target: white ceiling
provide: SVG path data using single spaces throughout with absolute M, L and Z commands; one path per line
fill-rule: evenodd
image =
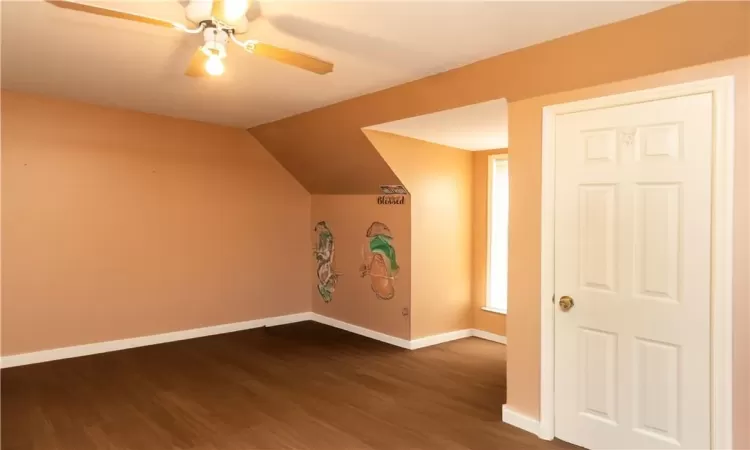
M 414 117 L 368 127 L 367 129 L 387 132 L 413 138 L 461 149 L 473 151 L 506 148 L 508 144 L 507 102 L 504 98 L 491 101 Z
M 244 53 L 240 48 L 230 48 L 224 77 L 199 80 L 182 75 L 191 54 L 202 44 L 201 36 L 56 8 L 39 0 L 2 2 L 2 87 L 66 97 L 96 103 L 228 125 L 246 127 L 268 122 L 419 78 L 584 29 L 643 14 L 668 5 L 664 2 L 616 1 L 574 3 L 562 1 L 543 2 L 433 1 L 312 1 L 267 0 L 251 8 L 249 31 L 243 38 L 251 38 L 311 54 L 336 63 L 334 73 L 320 76 Z M 94 4 L 184 22 L 184 7 L 176 0 L 148 1 L 99 1 Z

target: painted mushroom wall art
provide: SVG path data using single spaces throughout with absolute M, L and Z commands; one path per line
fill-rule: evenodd
M 371 224 L 366 233 L 368 240 L 367 246 L 363 246 L 363 262 L 360 267 L 360 277 L 369 277 L 372 290 L 378 299 L 389 300 L 393 298 L 395 294 L 394 281 L 399 271 L 395 248 L 392 243 L 393 237 L 390 229 L 383 223 L 375 221 Z

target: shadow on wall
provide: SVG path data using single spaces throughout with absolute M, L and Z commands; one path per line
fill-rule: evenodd
M 472 255 L 473 152 L 440 144 L 380 131 L 364 130 L 365 135 L 410 191 L 412 236 L 412 270 L 415 275 L 412 281 L 411 304 L 411 339 L 415 339 L 474 327 L 472 309 L 473 278 Z M 434 139 L 460 139 L 462 132 L 468 130 L 470 120 L 465 120 L 454 130 L 449 126 L 440 133 L 433 135 Z M 402 130 L 415 135 L 431 132 L 419 125 L 401 124 Z M 432 122 L 431 129 L 440 129 L 438 122 Z M 486 331 L 496 332 L 496 327 Z

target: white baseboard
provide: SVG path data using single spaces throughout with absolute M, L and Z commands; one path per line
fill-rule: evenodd
M 271 327 L 276 326 L 300 322 L 313 320 L 313 313 L 309 312 L 300 313 L 278 316 L 270 317 L 262 320 L 265 322 L 263 326 Z
M 410 341 L 410 349 L 414 350 L 426 347 L 440 344 L 472 336 L 472 329 L 465 329 L 428 336 Z
M 402 348 L 414 350 L 472 336 L 504 344 L 507 343 L 505 337 L 477 329 L 464 329 L 425 337 L 413 340 L 402 339 L 315 313 L 306 312 L 206 327 L 132 338 L 80 345 L 7 356 L 0 358 L 0 367 L 5 368 L 90 355 L 127 349 L 208 336 L 245 330 L 267 326 L 268 327 L 305 321 L 313 321 L 357 334 Z
M 538 420 L 530 418 L 526 416 L 516 412 L 509 408 L 506 403 L 502 408 L 502 418 L 503 422 L 516 427 L 533 434 L 538 435 L 540 428 L 540 424 Z
M 476 329 L 471 329 L 471 335 L 475 337 L 495 342 L 507 345 L 507 340 L 506 336 L 504 336 L 482 330 Z
M 312 313 L 311 320 L 370 338 L 406 349 L 414 350 L 444 343 L 473 336 L 483 339 L 503 344 L 507 343 L 507 337 L 476 329 L 466 329 L 453 331 L 424 337 L 412 340 L 408 340 L 394 337 L 389 335 L 335 319 L 316 313 Z
M 312 317 L 311 320 L 360 335 L 406 349 L 410 349 L 410 341 L 395 337 L 359 326 L 350 324 L 345 322 L 315 313 L 311 313 Z
M 139 337 L 66 347 L 14 355 L 5 356 L 0 359 L 0 367 L 5 368 L 90 355 L 127 349 L 177 341 L 233 332 L 268 326 L 273 326 L 303 321 L 312 320 L 312 313 L 300 313 L 259 319 L 199 328 Z

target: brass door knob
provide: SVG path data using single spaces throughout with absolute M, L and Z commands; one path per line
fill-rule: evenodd
M 569 311 L 574 305 L 574 301 L 571 297 L 567 296 L 562 296 L 559 300 L 559 305 L 562 311 L 565 312 Z

